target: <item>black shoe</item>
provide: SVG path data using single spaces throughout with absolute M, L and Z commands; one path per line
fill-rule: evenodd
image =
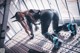
M 34 36 L 33 34 L 30 38 L 30 40 L 34 38 Z
M 73 36 L 77 34 L 77 32 L 76 25 L 72 25 L 71 28 L 71 33 L 72 31 L 71 36 Z
M 60 47 L 62 43 L 63 42 L 59 41 L 57 37 L 54 37 L 53 40 L 52 44 L 53 42 L 54 44 L 54 48 L 56 48 L 56 49 Z
M 52 50 L 52 52 L 57 53 L 58 50 L 60 49 L 62 42 L 58 41 L 54 46 Z
M 59 42 L 56 42 L 55 46 L 54 44 L 54 49 L 59 49 L 61 46 L 62 42 L 58 41 Z
M 76 25 L 74 24 L 68 24 L 67 26 L 69 31 L 71 31 L 71 36 L 72 36 L 76 35 L 77 31 L 76 29 Z

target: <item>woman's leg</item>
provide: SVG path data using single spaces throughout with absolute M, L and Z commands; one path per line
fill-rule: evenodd
M 23 27 L 28 35 L 30 36 L 30 33 L 29 35 L 27 24 L 24 23 L 24 21 L 22 21 L 20 22 Z
M 51 21 L 51 18 L 49 14 L 43 14 L 41 17 L 41 28 L 42 34 L 43 34 L 45 38 L 49 39 L 51 42 L 52 40 L 51 34 L 48 33 L 48 29 L 50 25 Z
M 29 28 L 30 31 L 32 36 L 31 39 L 35 38 L 34 37 L 33 28 L 32 27 L 32 23 L 28 21 L 27 21 Z
M 59 17 L 57 12 L 54 12 L 53 15 L 52 21 L 53 20 L 52 22 L 53 30 L 55 33 L 56 34 L 57 34 L 62 30 L 63 26 L 59 26 Z

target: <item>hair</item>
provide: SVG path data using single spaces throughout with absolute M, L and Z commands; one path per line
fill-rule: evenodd
M 30 9 L 29 11 L 30 13 L 34 13 L 34 10 Z

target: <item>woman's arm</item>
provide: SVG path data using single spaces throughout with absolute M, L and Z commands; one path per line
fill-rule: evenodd
M 38 27 L 35 20 L 30 13 L 28 14 L 32 23 L 34 24 L 36 32 L 38 29 Z

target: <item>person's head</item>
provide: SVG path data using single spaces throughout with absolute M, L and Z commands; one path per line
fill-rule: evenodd
M 33 9 L 30 9 L 29 12 L 31 13 L 35 13 Z

